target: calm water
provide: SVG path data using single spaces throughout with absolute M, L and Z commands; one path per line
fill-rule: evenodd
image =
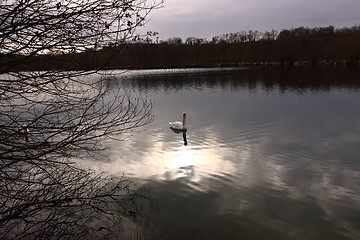
M 154 102 L 153 112 L 155 119 L 144 131 L 135 134 L 130 140 L 113 144 L 108 162 L 93 162 L 93 167 L 115 174 L 125 174 L 139 180 L 147 187 L 158 204 L 160 212 L 151 215 L 156 224 L 148 235 L 155 239 L 337 239 L 360 239 L 360 68 L 329 67 L 317 68 L 296 67 L 292 68 L 270 68 L 161 70 L 141 71 L 127 73 L 116 81 L 150 99 Z M 187 136 L 170 131 L 168 122 L 181 120 L 182 112 L 187 112 Z M 184 136 L 189 144 L 184 146 Z

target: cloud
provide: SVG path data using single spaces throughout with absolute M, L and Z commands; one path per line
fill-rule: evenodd
M 356 0 L 345 0 L 341 1 L 335 0 L 258 0 L 254 1 L 246 0 L 198 0 L 194 1 L 188 0 L 167 0 L 163 9 L 155 10 L 152 14 L 152 19 L 147 25 L 146 30 L 158 31 L 162 39 L 178 36 L 184 38 L 192 36 L 199 37 L 210 37 L 225 33 L 247 30 L 255 30 L 264 31 L 274 29 L 278 30 L 301 26 L 310 27 L 318 27 L 332 25 L 337 27 L 352 26 L 360 23 L 360 17 L 357 10 L 360 9 L 360 1 Z

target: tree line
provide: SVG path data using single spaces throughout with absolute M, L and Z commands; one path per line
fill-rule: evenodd
M 299 27 L 280 31 L 273 30 L 264 32 L 252 31 L 223 34 L 209 39 L 190 37 L 184 40 L 178 37 L 170 38 L 164 41 L 158 41 L 157 33 L 149 33 L 145 39 L 132 39 L 119 45 L 106 45 L 99 49 L 92 48 L 82 52 L 75 52 L 66 54 L 52 53 L 36 56 L 36 62 L 32 57 L 20 65 L 13 66 L 15 70 L 19 69 L 24 70 L 38 70 L 61 69 L 72 70 L 100 68 L 105 69 L 132 69 L 155 68 L 196 67 L 210 67 L 256 65 L 283 65 L 306 64 L 359 64 L 360 58 L 360 25 L 351 27 L 339 28 L 337 29 L 333 26 L 314 28 Z M 23 56 L 11 56 L 14 58 Z
M 336 29 L 332 26 L 317 28 L 309 28 L 301 27 L 288 30 L 264 32 L 253 31 L 225 34 L 208 39 L 190 37 L 184 41 L 180 38 L 173 38 L 157 43 L 146 42 L 124 45 L 119 55 L 112 60 L 112 67 L 135 68 L 172 67 L 221 66 L 231 66 L 251 64 L 290 64 L 305 63 L 312 64 L 327 63 L 331 64 L 346 63 L 358 63 L 360 59 L 360 25 L 349 28 L 344 28 Z M 105 48 L 104 53 L 110 50 Z

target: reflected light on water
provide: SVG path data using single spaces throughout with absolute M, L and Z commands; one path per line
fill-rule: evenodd
M 122 169 L 126 169 L 126 173 L 135 177 L 156 179 L 163 180 L 174 180 L 189 181 L 193 183 L 200 183 L 203 177 L 208 177 L 209 174 L 220 175 L 224 173 L 230 174 L 235 172 L 235 167 L 233 163 L 229 161 L 226 161 L 221 157 L 226 155 L 225 152 L 230 150 L 223 148 L 219 148 L 215 145 L 216 141 L 213 136 L 207 139 L 207 147 L 202 147 L 195 143 L 184 146 L 182 141 L 180 141 L 180 135 L 172 134 L 172 138 L 168 141 L 164 140 L 163 137 L 156 137 L 151 141 L 152 145 L 142 149 L 141 160 L 137 154 L 137 161 L 126 162 L 123 156 L 127 156 L 127 154 L 112 154 L 111 161 L 115 166 L 119 166 L 119 172 Z M 127 149 L 130 151 L 133 146 L 129 146 Z M 209 146 L 213 146 L 215 148 L 210 148 Z M 127 146 L 131 143 L 126 143 Z
M 144 180 L 148 179 L 167 180 L 172 180 L 188 182 L 190 186 L 200 191 L 205 191 L 210 189 L 204 179 L 213 178 L 222 178 L 234 175 L 239 174 L 239 170 L 247 171 L 250 167 L 247 161 L 251 156 L 249 146 L 244 146 L 242 150 L 238 148 L 237 153 L 241 152 L 237 163 L 230 159 L 234 154 L 232 149 L 220 145 L 214 132 L 207 131 L 205 136 L 201 137 L 202 141 L 188 133 L 190 140 L 189 144 L 185 147 L 181 134 L 175 134 L 167 129 L 155 129 L 156 133 L 152 135 L 145 135 L 132 141 L 115 142 L 116 146 L 111 149 L 108 161 L 86 161 L 82 162 L 85 166 L 101 172 L 107 172 L 113 175 L 121 176 L 124 172 L 127 176 Z
M 197 188 L 201 187 L 202 188 L 197 190 L 207 190 L 206 184 L 202 183 L 203 178 L 207 178 L 210 175 L 219 176 L 225 173 L 230 174 L 234 172 L 235 170 L 234 166 L 231 162 L 225 161 L 219 156 L 219 152 L 216 153 L 215 150 L 209 149 L 203 149 L 201 150 L 193 148 L 181 147 L 164 155 L 164 165 L 163 170 L 166 173 L 162 176 L 167 180 L 175 180 L 188 181 L 197 186 Z M 159 176 L 163 173 L 159 172 Z

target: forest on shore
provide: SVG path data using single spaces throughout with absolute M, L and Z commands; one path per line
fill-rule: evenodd
M 137 69 L 160 68 L 207 67 L 219 67 L 253 65 L 319 65 L 323 64 L 340 65 L 360 65 L 360 25 L 336 29 L 332 26 L 316 28 L 299 27 L 288 30 L 264 32 L 252 31 L 225 34 L 208 39 L 190 37 L 185 40 L 176 37 L 163 41 L 153 40 L 149 37 L 143 39 L 125 43 L 115 46 L 104 46 L 99 49 L 89 49 L 80 53 L 59 53 L 53 52 L 36 56 L 14 56 L 8 57 L 6 63 L 2 63 L 2 66 L 15 71 L 24 70 L 47 70 L 51 69 L 64 70 L 95 69 Z M 156 37 L 156 33 L 150 35 Z M 19 61 L 23 64 L 15 64 Z

